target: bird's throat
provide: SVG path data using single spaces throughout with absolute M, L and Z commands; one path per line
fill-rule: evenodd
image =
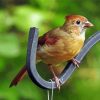
M 85 40 L 85 34 L 86 30 L 85 29 L 83 30 L 82 31 L 80 34 L 83 40 Z

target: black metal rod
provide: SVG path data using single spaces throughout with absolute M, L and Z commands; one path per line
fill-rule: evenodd
M 53 83 L 50 82 L 45 80 L 41 77 L 37 71 L 36 66 L 36 54 L 38 39 L 38 29 L 34 27 L 32 28 L 30 28 L 29 35 L 28 43 L 27 56 L 26 63 L 29 76 L 34 83 L 38 86 L 44 89 L 51 89 L 53 85 L 53 89 L 57 88 L 56 87 L 56 85 L 54 81 L 53 82 Z M 86 41 L 84 46 L 80 53 L 76 56 L 76 59 L 81 62 L 84 57 L 92 47 L 94 45 L 98 42 L 100 42 L 100 32 L 97 32 L 94 34 Z M 73 64 L 74 63 L 69 62 L 66 66 L 65 68 L 59 77 L 61 81 L 62 85 L 61 83 L 62 86 L 68 79 L 72 74 L 76 68 Z

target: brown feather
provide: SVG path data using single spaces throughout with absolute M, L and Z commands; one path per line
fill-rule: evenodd
M 23 67 L 20 71 L 15 77 L 12 81 L 9 87 L 16 86 L 21 79 L 23 79 L 23 78 L 26 74 L 27 72 L 26 67 Z
M 51 45 L 55 44 L 57 42 L 58 39 L 57 37 L 49 36 L 50 33 L 48 32 L 48 33 L 43 35 L 43 36 L 39 37 L 39 40 L 38 40 L 38 46 L 43 46 L 44 44 Z M 49 34 L 48 34 L 49 33 Z

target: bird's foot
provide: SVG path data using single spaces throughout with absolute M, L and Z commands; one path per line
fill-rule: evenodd
M 73 58 L 72 61 L 77 68 L 79 68 L 80 61 L 76 60 L 77 59 Z
M 60 90 L 61 82 L 61 81 L 57 76 L 53 76 L 55 77 L 53 78 L 55 82 L 58 89 Z
M 48 66 L 50 71 L 52 72 L 53 76 L 53 80 L 54 80 L 56 85 L 59 90 L 60 90 L 61 80 L 57 77 L 55 73 L 52 65 L 50 63 L 49 66 Z

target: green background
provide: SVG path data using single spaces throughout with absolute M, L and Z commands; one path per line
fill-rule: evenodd
M 47 100 L 47 91 L 44 90 L 38 87 L 34 84 L 32 82 L 28 76 L 27 76 L 15 87 L 9 88 L 9 85 L 11 81 L 16 74 L 24 64 L 26 59 L 26 51 L 29 28 L 32 27 L 38 27 L 39 29 L 40 35 L 44 34 L 47 31 L 51 29 L 59 26 L 63 24 L 65 16 L 71 14 L 77 14 L 82 15 L 88 18 L 94 25 L 95 26 L 87 30 L 86 37 L 87 38 L 97 31 L 99 31 L 100 29 L 100 1 L 98 0 L 0 0 L 0 100 Z M 54 100 L 99 100 L 100 98 L 100 41 L 99 43 L 95 45 L 84 59 L 81 64 L 79 69 L 77 69 L 66 83 L 62 86 L 60 91 L 56 90 L 54 92 Z M 39 65 L 39 70 L 43 70 L 40 72 L 43 73 L 45 77 L 47 75 L 46 70 L 44 73 L 43 69 L 44 65 Z

